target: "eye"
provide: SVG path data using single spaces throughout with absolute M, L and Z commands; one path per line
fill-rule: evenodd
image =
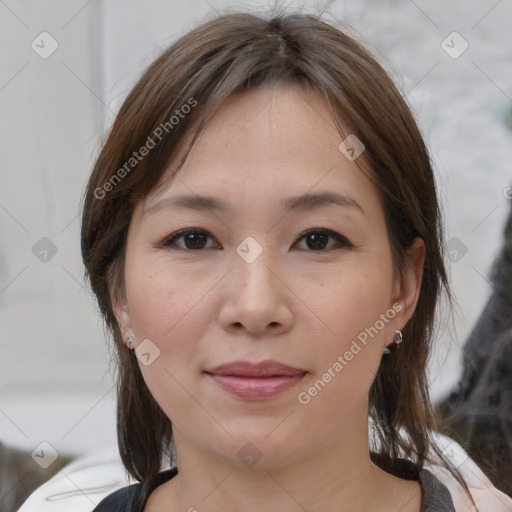
M 209 247 L 207 245 L 207 240 L 212 238 L 210 234 L 206 231 L 198 228 L 186 228 L 176 232 L 166 238 L 158 244 L 158 247 L 164 248 L 177 248 L 189 251 L 200 251 L 204 249 L 219 248 L 219 244 L 215 243 Z M 297 242 L 297 243 L 305 239 L 307 248 L 302 250 L 308 250 L 317 252 L 334 249 L 337 247 L 353 247 L 353 245 L 344 237 L 338 233 L 324 228 L 315 228 L 302 233 Z M 333 239 L 335 244 L 328 245 L 328 239 Z
M 161 247 L 172 248 L 172 246 L 176 246 L 181 249 L 185 250 L 194 251 L 201 250 L 207 248 L 213 248 L 211 247 L 206 247 L 206 243 L 207 239 L 212 237 L 205 231 L 197 228 L 186 228 L 174 233 L 166 238 L 158 245 Z M 183 239 L 183 244 L 178 244 L 177 241 Z M 217 243 L 212 247 L 218 247 Z
M 336 245 L 343 247 L 353 247 L 353 245 L 344 237 L 338 233 L 324 228 L 309 229 L 299 237 L 298 241 L 305 240 L 307 247 L 313 251 L 322 251 L 336 248 Z M 334 246 L 326 247 L 329 238 L 334 239 L 336 243 L 335 242 Z

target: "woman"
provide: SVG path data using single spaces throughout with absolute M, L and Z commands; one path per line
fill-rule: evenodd
M 94 166 L 85 195 L 82 229 L 82 252 L 87 275 L 114 340 L 118 358 L 118 437 L 120 454 L 127 472 L 140 483 L 113 493 L 99 504 L 95 511 L 256 510 L 368 510 L 412 512 L 455 509 L 449 490 L 423 466 L 437 455 L 472 497 L 457 469 L 439 451 L 431 440 L 436 427 L 427 387 L 426 362 L 432 345 L 434 314 L 440 292 L 449 290 L 442 256 L 443 234 L 429 154 L 409 108 L 382 67 L 355 39 L 311 14 L 277 14 L 269 19 L 246 13 L 235 13 L 211 19 L 179 39 L 149 66 L 122 106 Z

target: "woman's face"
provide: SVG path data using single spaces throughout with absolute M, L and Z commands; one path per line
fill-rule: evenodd
M 376 187 L 347 155 L 338 149 L 342 140 L 333 123 L 326 105 L 316 93 L 281 85 L 275 90 L 261 89 L 230 99 L 203 132 L 176 178 L 137 206 L 129 229 L 125 267 L 126 295 L 115 308 L 125 337 L 133 333 L 141 371 L 154 398 L 172 422 L 178 456 L 187 451 L 251 466 L 273 467 L 340 449 L 357 450 L 367 443 L 368 392 L 377 372 L 384 347 L 392 342 L 395 329 L 402 329 L 415 308 L 421 276 L 424 249 L 420 243 L 401 282 L 395 281 L 384 216 Z

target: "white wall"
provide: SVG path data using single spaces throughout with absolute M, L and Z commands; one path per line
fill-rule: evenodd
M 108 443 L 113 437 L 104 435 L 101 427 L 102 419 L 111 409 L 109 394 L 80 422 L 81 418 L 113 387 L 106 373 L 107 360 L 102 331 L 89 292 L 82 287 L 83 268 L 81 264 L 79 241 L 79 202 L 104 122 L 105 107 L 95 95 L 103 96 L 100 47 L 101 27 L 98 5 L 94 2 L 79 11 L 84 4 L 81 0 L 40 2 L 33 0 L 0 4 L 1 71 L 0 94 L 2 156 L 0 168 L 0 324 L 2 355 L 0 359 L 0 439 L 34 449 L 42 439 L 65 449 L 87 447 L 93 438 Z M 31 250 L 42 237 L 48 238 L 56 247 L 56 254 L 45 262 L 40 261 Z M 33 39 L 42 53 L 52 48 L 48 36 L 39 36 L 44 30 L 57 41 L 58 49 L 45 60 L 31 48 Z
M 0 4 L 0 135 L 2 143 L 0 170 L 0 295 L 0 439 L 32 449 L 45 439 L 59 450 L 81 452 L 98 450 L 105 444 L 114 443 L 113 383 L 108 371 L 109 355 L 104 343 L 102 327 L 89 292 L 83 286 L 83 272 L 79 250 L 79 200 L 106 127 L 137 75 L 165 45 L 213 11 L 234 2 L 195 0 L 184 2 L 158 0 L 48 1 L 23 0 Z M 443 327 L 431 374 L 433 397 L 440 398 L 457 379 L 460 371 L 460 346 L 480 312 L 491 290 L 485 279 L 491 263 L 500 246 L 504 221 L 510 204 L 502 192 L 512 184 L 512 133 L 504 124 L 512 103 L 512 32 L 509 28 L 512 11 L 511 3 L 452 1 L 356 1 L 331 3 L 331 10 L 351 23 L 376 48 L 381 50 L 394 68 L 428 138 L 438 171 L 441 197 L 446 212 L 447 238 L 458 237 L 468 250 L 458 262 L 449 265 L 459 306 L 454 333 Z M 466 39 L 470 47 L 457 59 L 450 58 L 440 43 L 455 30 Z M 45 263 L 36 258 L 31 249 L 43 237 L 49 237 L 58 252 Z M 41 52 L 50 49 L 50 41 L 35 37 L 45 30 L 58 42 L 58 49 L 44 60 L 30 46 L 35 38 Z M 287 2 L 295 7 L 305 2 Z

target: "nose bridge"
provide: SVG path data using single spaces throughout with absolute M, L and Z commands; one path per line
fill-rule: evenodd
M 270 248 L 264 247 L 253 237 L 247 237 L 236 248 L 233 264 L 234 268 L 231 274 L 232 283 L 229 289 L 230 296 L 223 311 L 221 320 L 226 326 L 243 326 L 252 333 L 264 332 L 268 328 L 284 327 L 288 325 L 291 319 L 291 314 L 287 300 L 286 288 L 276 274 L 279 266 L 276 253 Z
M 271 268 L 277 266 L 277 260 L 276 255 L 271 247 L 262 245 L 253 236 L 248 236 L 236 247 L 235 268 L 236 275 L 242 289 L 240 290 L 248 296 L 243 298 L 250 301 L 258 299 L 258 295 L 262 296 L 265 295 L 267 300 L 271 300 L 271 296 L 276 292 L 276 282 L 275 272 Z

